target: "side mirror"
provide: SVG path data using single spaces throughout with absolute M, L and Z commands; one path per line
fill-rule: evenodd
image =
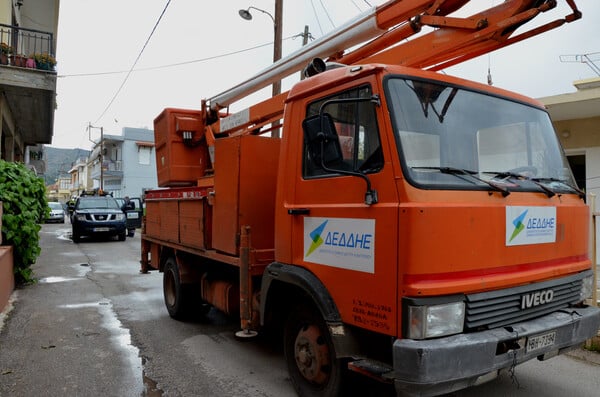
M 316 115 L 305 119 L 302 124 L 305 137 L 308 147 L 309 154 L 317 166 L 326 167 L 333 166 L 342 162 L 343 158 L 342 152 L 337 134 L 333 120 L 330 114 L 326 113 L 321 115 Z

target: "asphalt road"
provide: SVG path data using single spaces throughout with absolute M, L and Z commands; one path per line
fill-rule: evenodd
M 265 396 L 282 397 L 295 395 L 288 378 L 282 353 L 277 344 L 265 339 L 239 341 L 233 336 L 239 325 L 237 321 L 212 310 L 206 319 L 185 323 L 172 320 L 164 307 L 162 293 L 162 273 L 139 274 L 139 233 L 123 242 L 99 240 L 73 244 L 69 238 L 70 228 L 68 224 L 43 225 L 41 236 L 42 254 L 33 268 L 38 283 L 18 289 L 12 298 L 12 308 L 0 315 L 0 396 L 223 396 Z M 598 353 L 582 352 L 579 359 L 572 356 L 561 356 L 544 363 L 530 362 L 516 368 L 515 377 L 504 374 L 498 379 L 481 386 L 453 394 L 453 396 L 597 396 L 600 385 Z M 354 396 L 392 396 L 394 390 L 355 378 Z

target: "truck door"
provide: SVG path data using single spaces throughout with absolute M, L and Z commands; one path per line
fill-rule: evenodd
M 344 322 L 396 336 L 397 300 L 397 278 L 398 202 L 390 159 L 389 144 L 379 127 L 383 111 L 369 84 L 364 84 L 307 104 L 303 126 L 304 134 L 295 141 L 299 144 L 294 188 L 290 192 L 288 213 L 291 219 L 293 263 L 300 264 L 318 277 L 332 296 Z M 365 196 L 369 184 L 377 196 L 375 202 L 370 204 L 366 202 L 372 199 Z M 311 124 L 318 129 L 311 132 Z M 327 136 L 319 135 L 323 130 Z

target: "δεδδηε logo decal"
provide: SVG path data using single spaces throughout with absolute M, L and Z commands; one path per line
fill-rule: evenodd
M 515 228 L 513 232 L 509 241 L 509 242 L 513 240 L 516 237 L 524 230 L 525 226 L 523 222 L 524 219 L 527 214 L 528 210 L 524 210 L 519 216 L 515 218 L 512 222 Z
M 306 254 L 305 253 L 305 257 L 307 257 L 318 248 L 318 247 L 322 245 L 324 241 L 322 237 L 323 231 L 328 221 L 326 220 L 320 225 L 311 232 L 309 233 L 310 239 L 311 237 L 312 242 Z

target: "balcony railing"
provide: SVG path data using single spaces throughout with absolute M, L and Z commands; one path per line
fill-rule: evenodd
M 54 49 L 53 33 L 30 29 L 17 26 L 0 24 L 0 64 L 18 67 L 26 67 L 49 71 L 53 71 L 56 63 Z

